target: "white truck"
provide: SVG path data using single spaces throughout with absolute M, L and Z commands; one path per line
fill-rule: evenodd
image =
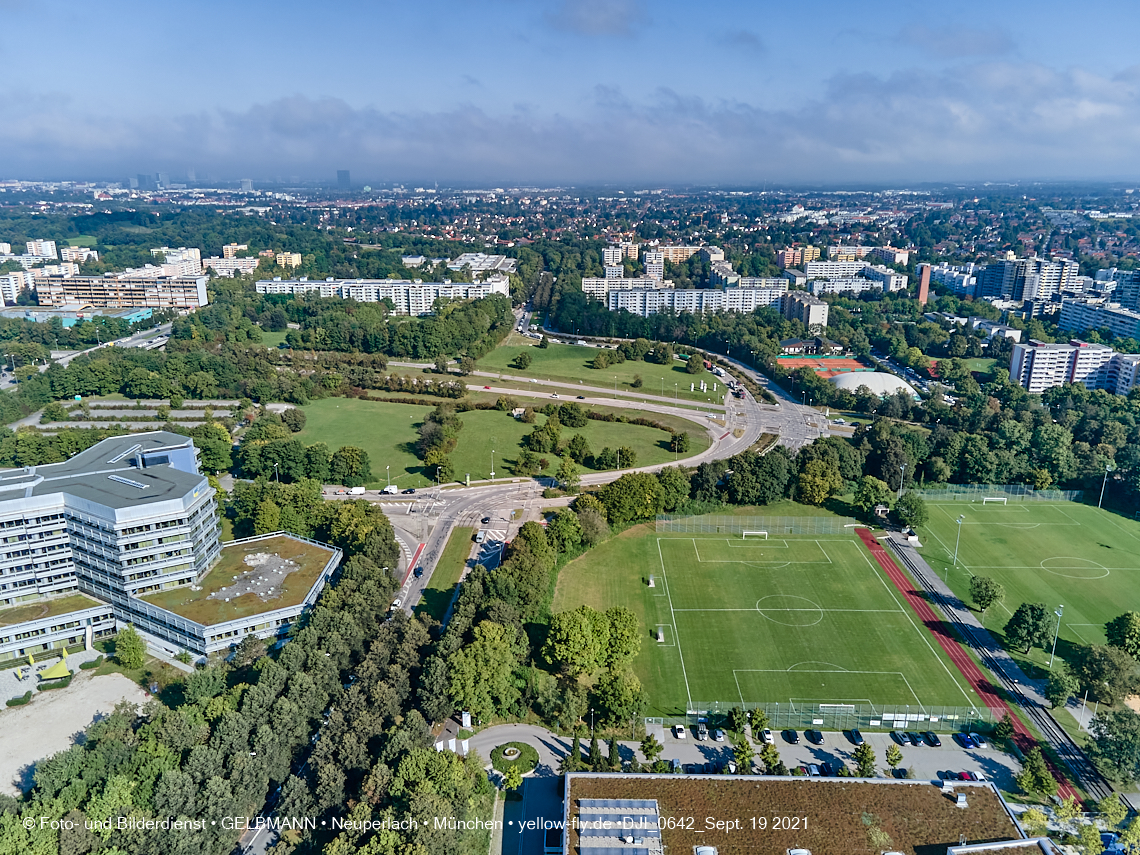
M 388 485 L 381 491 L 383 494 L 394 495 L 398 493 L 399 489 L 396 485 Z M 363 492 L 363 489 L 360 490 Z

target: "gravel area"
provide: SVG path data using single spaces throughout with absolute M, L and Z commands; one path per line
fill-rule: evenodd
M 34 763 L 70 747 L 77 736 L 94 721 L 112 712 L 115 706 L 122 700 L 143 704 L 148 695 L 138 686 L 119 673 L 96 677 L 79 671 L 68 688 L 43 692 L 36 691 L 30 704 L 20 707 L 8 708 L 0 707 L 0 791 L 15 796 L 33 784 Z

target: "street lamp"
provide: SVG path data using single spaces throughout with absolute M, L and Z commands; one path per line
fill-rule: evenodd
M 1098 509 L 1100 509 L 1102 505 L 1107 481 L 1107 476 L 1114 468 L 1110 462 L 1105 467 L 1105 474 L 1102 483 L 1102 488 L 1098 502 Z
M 614 374 L 614 382 L 615 380 L 614 389 L 614 395 L 616 401 L 618 376 Z
M 960 541 L 961 529 L 964 515 L 959 515 L 956 521 L 958 528 L 956 539 L 956 542 L 954 554 L 954 566 L 957 567 L 958 553 L 958 548 Z
M 490 478 L 493 482 L 495 476 L 493 459 L 494 459 L 495 450 L 492 448 L 491 457 L 491 463 Z
M 278 484 L 279 482 L 278 463 L 274 461 L 275 479 L 276 480 Z
M 1060 604 L 1054 613 L 1058 617 L 1049 665 L 1049 669 L 1051 670 L 1053 664 L 1058 637 L 1060 624 L 1064 606 Z
M 387 480 L 387 484 L 390 488 L 391 485 L 390 478 L 390 464 L 386 466 Z
M 898 499 L 901 499 L 902 494 L 905 481 L 905 475 L 906 463 L 900 466 L 901 475 L 900 476 L 900 485 L 898 493 Z

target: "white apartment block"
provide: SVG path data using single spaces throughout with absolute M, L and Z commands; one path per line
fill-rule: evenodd
M 38 239 L 26 242 L 26 247 L 27 255 L 42 259 L 46 258 L 53 259 L 58 259 L 56 241 Z
M 621 246 L 608 246 L 603 249 L 603 264 L 608 267 L 611 266 L 621 266 L 623 262 L 623 251 Z
M 516 272 L 517 260 L 501 255 L 487 255 L 483 253 L 463 253 L 449 263 L 447 268 L 454 270 L 469 269 L 473 275 L 498 272 L 508 274 Z
M 710 284 L 716 287 L 733 287 L 738 286 L 742 277 L 733 268 L 729 262 L 723 260 L 712 262 L 710 270 Z
M 663 279 L 664 273 L 664 266 L 665 254 L 659 251 L 647 250 L 643 256 L 647 276 L 658 279 Z
M 874 248 L 867 246 L 835 245 L 827 248 L 827 256 L 828 260 L 836 262 L 848 262 L 863 259 L 873 252 Z
M 60 248 L 60 257 L 62 261 L 69 262 L 76 262 L 81 263 L 90 260 L 98 260 L 99 256 L 97 251 L 88 247 L 77 247 L 65 246 Z
M 254 257 L 240 257 L 214 257 L 203 259 L 201 265 L 201 274 L 207 274 L 211 269 L 218 275 L 225 276 L 244 275 L 251 274 L 256 271 L 260 258 Z
M 183 247 L 176 249 L 165 247 L 151 249 L 152 255 L 163 260 L 160 266 L 162 276 L 199 276 L 202 272 L 200 249 Z
M 662 255 L 664 259 L 672 263 L 682 263 L 701 250 L 700 246 L 658 246 L 657 249 Z
M 1093 329 L 1107 328 L 1120 337 L 1128 337 L 1140 340 L 1140 312 L 1124 308 L 1119 304 L 1091 298 L 1063 298 L 1058 325 L 1061 330 L 1078 332 L 1082 332 Z
M 73 262 L 63 262 L 57 265 L 46 265 L 41 268 L 34 268 L 27 272 L 36 280 L 49 277 L 62 277 L 66 278 L 79 275 L 81 270 L 78 265 Z
M 394 306 L 393 314 L 399 315 L 420 316 L 432 313 L 435 301 L 439 299 L 469 300 L 482 298 L 494 294 L 507 295 L 509 291 L 509 278 L 505 275 L 497 273 L 480 282 L 428 282 L 405 280 L 373 279 L 339 280 L 330 278 L 322 281 L 273 279 L 258 281 L 255 286 L 258 293 L 295 295 L 313 293 L 323 297 L 331 297 L 373 303 L 388 299 Z
M 79 303 L 101 308 L 128 308 L 143 307 L 193 310 L 208 304 L 207 288 L 208 277 L 201 275 L 186 277 L 145 274 L 141 271 L 126 271 L 122 273 L 97 276 L 46 277 L 35 281 L 40 306 L 61 306 Z
M 977 279 L 981 266 L 971 262 L 961 266 L 954 266 L 944 263 L 930 266 L 930 274 L 931 282 L 940 285 L 956 294 L 973 296 L 976 292 Z
M 608 265 L 604 267 L 604 277 L 608 279 L 618 279 L 623 278 L 625 270 L 623 266 Z
M 717 246 L 707 246 L 701 248 L 699 253 L 703 260 L 709 263 L 722 262 L 725 260 L 724 250 Z
M 817 297 L 805 291 L 788 291 L 781 297 L 781 309 L 784 317 L 790 320 L 798 320 L 803 323 L 811 330 L 817 331 L 827 326 L 829 310 L 829 305 Z
M 852 260 L 850 261 L 811 261 L 804 264 L 804 272 L 809 279 L 816 278 L 845 278 L 860 275 L 861 271 L 871 265 L 866 260 Z
M 611 291 L 622 290 L 657 289 L 672 288 L 674 283 L 653 277 L 627 278 L 583 277 L 582 282 L 582 289 L 588 298 L 602 302 L 607 302 L 607 296 Z
M 639 255 L 639 245 L 630 241 L 622 241 L 619 246 L 623 253 L 625 258 L 636 261 Z
M 867 291 L 876 291 L 881 292 L 885 289 L 882 282 L 862 277 L 850 277 L 846 278 L 822 279 L 811 279 L 806 286 L 811 293 L 817 296 L 825 294 L 834 294 L 857 295 Z
M 1105 389 L 1118 394 L 1127 394 L 1136 384 L 1140 355 L 1118 354 L 1108 345 L 1089 343 L 1074 339 L 1067 343 L 1046 343 L 1034 340 L 1024 344 L 1014 344 L 1010 365 L 1010 377 L 1031 393 L 1038 394 L 1050 388 L 1068 383 L 1080 383 L 1091 389 Z
M 723 311 L 742 312 L 751 312 L 763 307 L 778 306 L 787 289 L 787 282 L 783 280 L 766 280 L 779 284 L 766 288 L 698 289 L 644 289 L 613 291 L 607 295 L 607 306 L 612 311 L 624 310 L 645 317 L 667 309 L 677 313 L 714 313 Z
M 6 242 L 0 242 L 0 255 L 7 255 L 11 254 L 11 244 Z
M 5 303 L 15 303 L 20 291 L 25 288 L 35 289 L 35 280 L 30 271 L 17 271 L 0 275 L 0 295 Z
M 874 265 L 865 268 L 860 272 L 861 276 L 881 283 L 885 292 L 893 292 L 907 289 L 909 277 L 883 265 Z

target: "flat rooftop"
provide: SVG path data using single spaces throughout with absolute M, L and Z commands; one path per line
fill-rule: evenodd
M 57 616 L 101 606 L 110 607 L 106 604 L 82 594 L 76 593 L 55 597 L 41 597 L 18 605 L 0 608 L 0 627 L 4 627 L 45 618 Z
M 144 595 L 139 599 L 205 626 L 209 626 L 300 604 L 335 553 L 332 548 L 309 543 L 284 534 L 256 541 L 223 544 L 220 559 L 196 584 Z
M 866 782 L 841 778 L 774 779 L 761 776 L 619 775 L 608 776 L 583 773 L 570 775 L 570 819 L 579 815 L 578 799 L 657 800 L 661 819 L 661 837 L 666 852 L 691 853 L 696 846 L 715 846 L 719 855 L 807 849 L 814 855 L 849 855 L 853 852 L 890 850 L 916 855 L 942 855 L 964 837 L 967 843 L 982 843 L 1023 838 L 997 793 L 987 784 L 956 784 L 953 791 L 966 794 L 968 808 L 955 807 L 954 800 L 929 781 L 896 781 Z M 579 831 L 570 825 L 569 853 L 588 853 L 592 847 L 580 848 Z M 872 845 L 870 835 L 875 828 L 890 836 L 890 845 Z M 786 823 L 789 828 L 773 828 L 773 817 L 800 818 Z M 729 824 L 718 829 L 706 826 L 706 817 Z M 753 826 L 753 819 L 768 826 L 763 830 Z
M 164 450 L 188 447 L 191 439 L 164 430 L 111 438 L 100 442 L 64 462 L 24 468 L 0 470 L 0 501 L 29 496 L 43 496 L 63 492 L 106 506 L 119 509 L 166 500 L 181 499 L 204 480 L 202 476 L 183 471 L 167 464 L 154 464 L 139 468 L 133 464 L 138 454 L 151 455 Z

